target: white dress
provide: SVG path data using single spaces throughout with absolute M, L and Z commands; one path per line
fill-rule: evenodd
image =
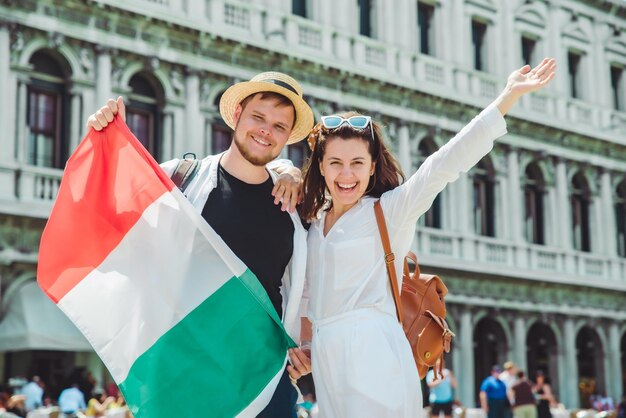
M 373 209 L 375 198 L 365 197 L 338 219 L 325 237 L 323 233 L 325 213 L 311 226 L 308 235 L 308 252 L 305 297 L 309 296 L 308 315 L 313 324 L 312 366 L 321 418 L 383 418 L 422 417 L 422 399 L 420 382 L 409 344 L 396 318 L 394 304 L 384 262 L 383 251 Z M 450 182 L 456 180 L 461 172 L 468 170 L 490 151 L 496 138 L 506 133 L 506 124 L 498 109 L 490 106 L 474 119 L 454 138 L 426 160 L 417 171 L 402 185 L 382 195 L 381 202 L 389 231 L 392 248 L 396 256 L 396 268 L 400 280 L 403 255 L 410 249 L 418 217 L 428 210 L 437 194 Z

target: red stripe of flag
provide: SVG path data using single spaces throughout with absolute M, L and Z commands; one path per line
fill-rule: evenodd
M 138 220 L 147 207 L 162 195 L 175 187 L 160 167 L 124 124 L 116 118 L 108 127 L 99 132 L 92 130 L 85 137 L 67 163 L 56 201 L 42 236 L 39 255 L 37 276 L 39 285 L 49 296 L 56 303 L 105 259 Z

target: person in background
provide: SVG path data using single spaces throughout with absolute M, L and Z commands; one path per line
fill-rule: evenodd
M 498 376 L 499 380 L 503 381 L 507 387 L 507 391 L 511 389 L 514 384 L 517 383 L 518 377 L 517 379 L 517 374 L 518 370 L 514 362 L 508 361 L 503 364 L 504 371 Z
M 83 394 L 78 387 L 78 383 L 72 383 L 71 386 L 63 390 L 60 394 L 58 401 L 60 411 L 66 415 L 68 415 L 71 417 L 75 416 L 78 412 L 86 409 L 86 404 L 85 399 Z
M 35 375 L 31 379 L 28 383 L 21 388 L 21 393 L 26 396 L 25 406 L 27 413 L 39 407 L 43 406 L 43 399 L 44 391 L 40 377 Z
M 103 417 L 107 409 L 111 408 L 115 403 L 116 399 L 112 396 L 108 396 L 102 389 L 95 389 L 92 394 L 92 397 L 89 399 L 85 413 L 86 416 L 91 417 Z
M 481 407 L 485 412 L 488 418 L 506 418 L 507 414 L 510 410 L 505 382 L 500 381 L 498 377 L 502 370 L 499 365 L 494 365 L 491 370 L 491 375 L 484 379 L 480 387 L 480 401 Z
M 531 382 L 526 377 L 523 371 L 517 371 L 517 382 L 509 390 L 509 398 L 513 405 L 512 409 L 514 418 L 537 418 L 537 409 L 535 403 L 535 399 Z
M 11 397 L 8 392 L 0 391 L 0 418 L 20 418 L 19 416 L 13 413 L 9 412 L 9 410 L 12 405 Z
M 446 418 L 451 418 L 454 398 L 454 390 L 457 386 L 456 380 L 453 374 L 449 369 L 445 368 L 442 370 L 443 378 L 435 379 L 435 375 L 434 370 L 439 368 L 439 360 L 434 368 L 428 371 L 426 378 L 426 382 L 430 391 L 429 400 L 431 408 L 431 414 L 433 418 L 438 417 L 442 411 Z
M 617 418 L 626 418 L 626 394 L 624 395 L 623 395 L 620 403 L 618 404 L 617 409 Z
M 543 371 L 539 370 L 536 374 L 535 383 L 533 391 L 537 399 L 537 410 L 538 418 L 552 418 L 550 407 L 555 403 L 549 383 L 547 382 Z

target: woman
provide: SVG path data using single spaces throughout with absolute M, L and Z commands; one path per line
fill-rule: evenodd
M 307 284 L 310 301 L 308 311 L 313 327 L 312 364 L 321 416 L 326 418 L 363 417 L 419 417 L 422 413 L 420 381 L 408 342 L 397 320 L 384 263 L 383 252 L 373 208 L 374 202 L 380 198 L 390 235 L 392 248 L 396 255 L 396 269 L 401 270 L 402 257 L 412 245 L 417 218 L 427 210 L 438 193 L 461 172 L 469 170 L 492 148 L 494 140 L 506 132 L 503 116 L 522 94 L 537 90 L 547 84 L 554 76 L 555 61 L 546 59 L 532 71 L 527 65 L 510 75 L 505 89 L 499 97 L 453 139 L 425 161 L 420 168 L 406 183 L 399 185 L 403 173 L 382 140 L 381 128 L 368 117 L 350 113 L 325 117 L 314 128 L 308 139 L 313 152 L 304 171 L 304 198 L 301 215 L 312 223 L 308 237 Z
M 115 398 L 106 394 L 103 390 L 94 390 L 91 398 L 88 402 L 86 412 L 85 410 L 85 415 L 89 417 L 101 417 L 105 416 L 106 410 L 109 409 L 116 408 L 117 406 Z
M 536 382 L 533 388 L 533 392 L 537 399 L 537 414 L 538 418 L 552 418 L 550 407 L 555 403 L 553 397 L 550 385 L 546 382 L 544 374 L 542 371 L 537 371 L 535 381 Z

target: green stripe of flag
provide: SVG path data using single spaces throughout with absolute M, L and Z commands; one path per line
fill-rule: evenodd
M 160 418 L 206 416 L 234 417 L 255 399 L 274 376 L 282 370 L 287 349 L 295 344 L 286 333 L 266 293 L 252 272 L 247 270 L 239 278 L 233 277 L 164 335 L 131 366 L 128 376 L 120 386 L 128 403 L 139 406 L 132 411 L 136 418 Z

